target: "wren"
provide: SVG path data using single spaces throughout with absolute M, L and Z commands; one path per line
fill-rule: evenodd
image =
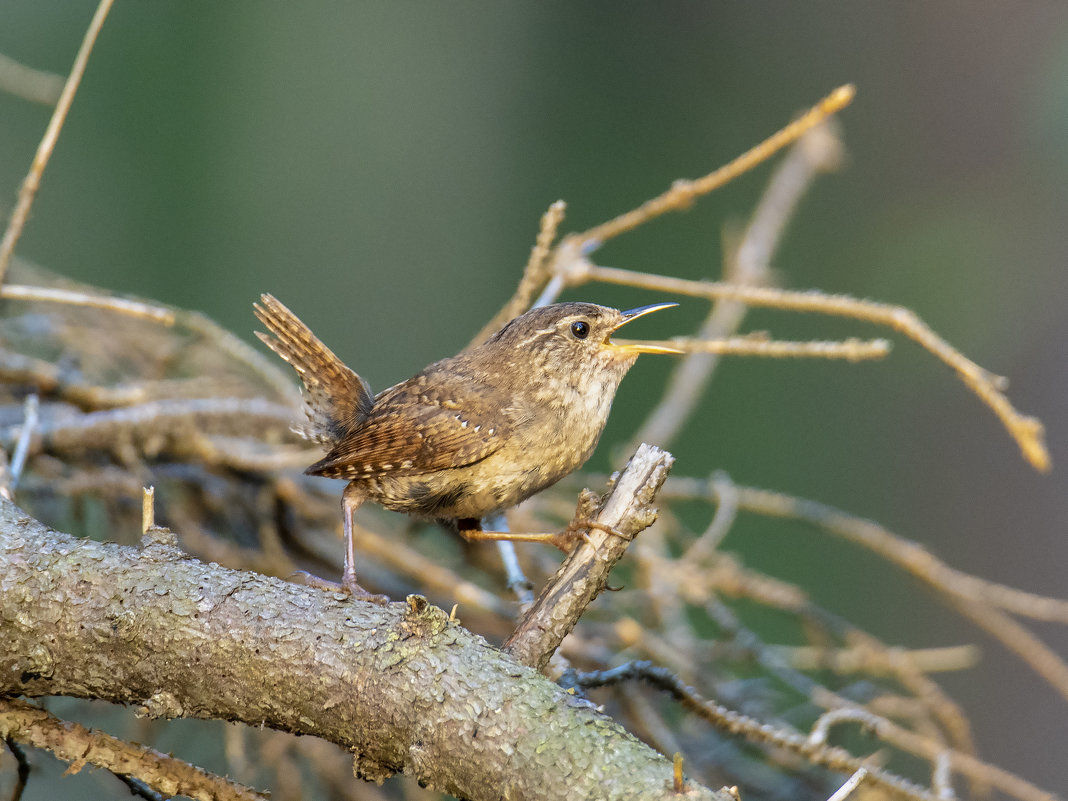
M 589 303 L 569 302 L 535 308 L 512 320 L 484 343 L 454 356 L 435 362 L 411 378 L 373 396 L 368 383 L 339 360 L 300 319 L 274 297 L 264 293 L 254 312 L 271 334 L 255 333 L 276 353 L 295 368 L 303 383 L 307 422 L 294 430 L 328 450 L 324 458 L 307 468 L 304 473 L 348 480 L 342 499 L 346 552 L 342 589 L 355 595 L 369 595 L 356 583 L 352 529 L 354 512 L 368 499 L 388 509 L 449 524 L 469 539 L 540 539 L 553 541 L 553 536 L 482 532 L 481 518 L 516 505 L 582 466 L 591 455 L 603 430 L 619 383 L 642 352 L 679 353 L 674 348 L 634 342 L 612 342 L 611 335 L 631 320 L 677 304 L 661 303 L 624 311 Z

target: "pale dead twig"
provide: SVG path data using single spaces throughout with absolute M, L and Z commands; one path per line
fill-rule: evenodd
M 111 296 L 58 288 L 7 284 L 0 287 L 0 298 L 14 300 L 61 303 L 71 305 L 99 308 L 127 315 L 151 320 L 169 326 L 175 323 L 175 314 L 173 310 L 153 304 Z
M 716 552 L 720 544 L 733 525 L 737 515 L 737 497 L 732 480 L 726 472 L 718 471 L 709 479 L 709 486 L 715 505 L 715 511 L 712 519 L 706 529 L 685 551 L 683 562 L 696 563 L 709 558 Z
M 1055 801 L 1052 794 L 1013 774 L 961 751 L 947 748 L 941 743 L 908 730 L 880 716 L 865 716 L 865 727 L 869 733 L 892 746 L 925 759 L 935 767 L 946 761 L 958 774 L 1011 795 L 1024 801 Z M 856 707 L 823 688 L 817 688 L 813 695 L 813 701 L 829 709 Z
M 10 482 L 6 490 L 13 492 L 17 487 L 29 453 L 31 443 L 39 424 L 39 401 L 37 395 L 31 393 L 26 399 L 24 406 L 24 417 L 9 468 Z
M 963 382 L 992 409 L 1017 443 L 1026 459 L 1038 470 L 1047 471 L 1051 465 L 1041 421 L 1018 413 L 999 388 L 1005 387 L 1005 380 L 988 372 L 955 349 L 939 336 L 911 310 L 904 307 L 813 291 L 800 292 L 760 287 L 744 287 L 721 282 L 698 281 L 586 264 L 576 273 L 583 280 L 625 285 L 684 295 L 712 298 L 731 298 L 751 305 L 804 312 L 814 312 L 856 319 L 888 327 L 910 338 L 955 370 Z
M 868 775 L 868 768 L 861 767 L 827 799 L 830 801 L 844 801 L 855 791 Z
M 855 87 L 847 85 L 837 89 L 792 123 L 726 165 L 698 179 L 691 181 L 680 180 L 675 182 L 669 190 L 634 209 L 580 234 L 569 236 L 584 243 L 582 249 L 585 254 L 609 239 L 628 231 L 662 214 L 687 208 L 698 198 L 722 186 L 768 158 L 832 115 L 849 105 L 855 94 Z
M 786 227 L 805 191 L 820 172 L 836 168 L 841 159 L 842 145 L 829 119 L 803 135 L 776 168 L 737 246 L 725 257 L 724 278 L 735 285 L 762 286 L 772 283 L 771 260 Z M 668 447 L 693 413 L 719 362 L 718 355 L 711 353 L 691 353 L 674 366 L 661 397 L 646 421 L 631 438 L 630 451 L 641 442 L 656 442 Z M 729 300 L 717 300 L 697 333 L 697 339 L 716 340 L 731 336 L 738 331 L 748 310 L 747 304 Z
M 594 523 L 586 541 L 575 547 L 502 646 L 521 662 L 542 669 L 589 604 L 604 589 L 610 569 L 623 555 L 631 539 L 655 520 L 656 513 L 651 504 L 673 461 L 671 455 L 655 447 L 642 444 L 615 482 L 607 499 L 592 521 L 575 520 L 577 525 Z
M 680 337 L 669 340 L 640 340 L 641 344 L 676 348 L 684 353 L 751 356 L 774 358 L 805 358 L 840 359 L 854 362 L 885 357 L 892 347 L 886 339 L 862 340 L 851 338 L 841 341 L 794 341 L 772 340 L 760 335 L 748 335 L 714 340 Z M 634 344 L 638 341 L 613 338 L 617 344 Z
M 819 646 L 792 646 L 770 645 L 771 652 L 797 670 L 829 670 L 842 675 L 854 673 L 868 675 L 880 668 L 870 648 L 858 646 L 835 648 Z M 910 662 L 920 673 L 955 672 L 973 668 L 979 661 L 979 649 L 972 644 L 903 650 L 897 651 L 901 658 Z
M 909 572 L 945 597 L 963 613 L 1018 655 L 1064 697 L 1068 699 L 1068 664 L 1040 640 L 1001 610 L 1038 620 L 1068 623 L 1068 601 L 1037 595 L 968 575 L 948 566 L 918 544 L 894 534 L 876 523 L 852 516 L 826 505 L 770 491 L 747 487 L 736 487 L 738 508 L 769 516 L 799 519 L 865 547 Z M 665 496 L 707 497 L 708 489 L 699 489 L 701 481 L 672 478 L 665 488 Z
M 997 639 L 1041 676 L 1064 698 L 1068 701 L 1068 663 L 1035 635 L 1007 614 L 988 603 L 974 600 L 956 595 L 950 595 L 950 600 L 959 611 Z
M 749 487 L 737 487 L 739 508 L 774 517 L 787 517 L 803 520 L 867 548 L 903 568 L 935 589 L 978 602 L 989 604 L 1032 619 L 1068 624 L 1068 600 L 1047 597 L 1009 587 L 964 573 L 947 565 L 917 543 L 904 538 L 871 521 L 856 517 L 827 505 L 771 491 Z M 682 487 L 673 480 L 666 487 L 667 493 Z
M 911 658 L 909 652 L 887 646 L 813 605 L 800 589 L 744 568 L 728 555 L 716 553 L 706 549 L 674 559 L 651 555 L 646 546 L 636 548 L 637 558 L 652 575 L 648 582 L 649 592 L 663 586 L 678 586 L 687 603 L 704 608 L 708 617 L 718 625 L 723 633 L 720 639 L 731 642 L 770 673 L 805 697 L 826 706 L 856 708 L 855 704 L 832 693 L 804 674 L 776 647 L 767 645 L 752 631 L 741 625 L 735 614 L 717 599 L 721 596 L 750 599 L 763 605 L 797 615 L 804 621 L 824 627 L 853 649 L 859 669 L 869 676 L 888 676 L 914 695 L 918 708 L 934 715 L 950 734 L 959 751 L 966 754 L 974 753 L 974 743 L 968 723 L 962 712 Z M 690 670 L 677 659 L 676 649 L 649 632 L 649 627 L 640 627 L 622 647 L 639 651 L 682 676 Z M 939 734 L 933 741 L 935 745 L 920 755 L 944 748 L 944 737 Z M 710 658 L 695 652 L 691 658 L 699 663 Z M 834 663 L 828 662 L 817 666 L 821 669 L 835 668 Z M 667 576 L 674 585 L 657 579 L 657 575 Z M 828 644 L 812 650 L 828 653 Z M 709 562 L 707 567 L 696 562 L 702 558 Z M 973 782 L 982 782 L 981 778 L 972 775 Z
M 220 351 L 235 358 L 250 368 L 275 390 L 280 397 L 292 399 L 293 404 L 299 404 L 299 395 L 289 376 L 263 354 L 201 313 L 175 309 L 145 301 L 65 288 L 6 284 L 0 287 L 0 298 L 33 302 L 48 302 L 101 309 L 137 318 L 146 319 L 169 327 L 178 325 L 207 339 Z
M 101 0 L 91 21 L 46 131 L 40 143 L 29 172 L 24 180 L 12 215 L 0 244 L 0 284 L 2 284 L 14 249 L 21 234 L 40 183 L 43 172 L 50 158 L 84 72 L 96 40 L 114 0 Z
M 155 526 L 155 490 L 154 486 L 148 486 L 142 488 L 142 534 L 147 534 L 149 530 Z
M 28 101 L 53 107 L 58 101 L 63 89 L 65 78 L 58 74 L 32 68 L 18 62 L 10 57 L 0 53 L 0 90 Z
M 900 649 L 889 647 L 877 639 L 825 612 L 805 599 L 791 607 L 791 599 L 780 594 L 768 595 L 759 580 L 754 585 L 743 590 L 758 590 L 740 595 L 771 606 L 793 611 L 806 620 L 827 628 L 847 643 L 866 652 L 867 671 L 870 676 L 889 676 L 915 697 L 949 734 L 959 753 L 975 754 L 975 744 L 969 723 L 961 708 Z M 748 647 L 760 664 L 781 680 L 806 695 L 815 703 L 828 709 L 856 707 L 854 703 L 834 693 L 793 669 L 751 631 L 740 624 L 736 616 L 721 603 L 709 602 L 704 605 L 709 616 L 734 637 Z M 897 746 L 920 756 L 929 756 L 944 749 L 944 737 L 940 734 L 935 738 L 924 738 Z M 972 773 L 970 778 L 978 784 L 986 779 Z M 926 750 L 917 751 L 921 743 Z
M 481 343 L 510 320 L 526 311 L 530 307 L 535 294 L 550 278 L 552 246 L 566 210 L 566 204 L 561 199 L 552 204 L 542 216 L 536 241 L 515 292 L 498 313 L 489 320 L 467 346 L 469 348 Z
M 809 762 L 841 773 L 854 773 L 863 767 L 869 767 L 871 782 L 903 798 L 932 801 L 935 797 L 923 788 L 899 776 L 866 764 L 864 760 L 838 747 L 811 741 L 802 734 L 784 727 L 771 726 L 756 719 L 736 712 L 700 695 L 671 672 L 647 662 L 629 662 L 609 670 L 577 675 L 575 679 L 580 686 L 587 687 L 618 683 L 627 680 L 641 679 L 667 692 L 684 707 L 721 730 L 735 736 L 741 736 L 753 743 L 776 747 L 803 757 Z
M 178 316 L 178 323 L 208 340 L 221 351 L 247 366 L 273 389 L 279 398 L 285 399 L 299 409 L 301 403 L 299 391 L 295 385 L 289 372 L 282 370 L 283 363 L 276 359 L 268 359 L 262 351 L 252 347 L 245 341 L 206 316 L 197 312 L 183 311 Z

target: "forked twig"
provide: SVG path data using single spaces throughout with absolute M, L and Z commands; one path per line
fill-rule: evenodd
M 807 132 L 792 146 L 775 170 L 737 246 L 728 248 L 723 267 L 725 279 L 735 284 L 761 286 L 773 284 L 771 262 L 788 222 L 805 192 L 820 172 L 835 169 L 841 160 L 843 147 L 831 119 Z M 632 447 L 643 440 L 668 446 L 692 415 L 719 362 L 718 354 L 692 353 L 679 361 L 672 371 L 660 401 L 631 439 Z M 721 300 L 715 302 L 697 334 L 700 339 L 719 339 L 733 335 L 740 329 L 749 307 L 737 301 Z
M 678 180 L 669 190 L 634 209 L 582 233 L 569 236 L 582 242 L 582 252 L 587 254 L 607 240 L 632 229 L 664 213 L 687 208 L 698 198 L 724 185 L 763 161 L 848 105 L 855 96 L 855 86 L 845 85 L 835 90 L 796 120 L 724 166 L 694 181 Z
M 736 501 L 739 509 L 769 516 L 799 519 L 863 546 L 907 571 L 944 596 L 965 615 L 994 636 L 1049 682 L 1056 691 L 1068 700 L 1068 664 L 1033 634 L 1004 612 L 1009 612 L 1034 619 L 1068 624 L 1068 600 L 1040 596 L 965 574 L 947 565 L 918 544 L 895 534 L 874 522 L 853 516 L 827 505 L 771 491 L 735 485 Z M 670 479 L 665 487 L 664 497 L 707 497 L 711 488 L 701 489 L 702 482 L 691 479 Z
M 590 530 L 588 541 L 576 546 L 521 619 L 502 647 L 521 662 L 542 669 L 589 604 L 605 587 L 609 572 L 625 551 L 631 539 L 655 520 L 656 512 L 652 503 L 674 460 L 672 456 L 656 447 L 642 444 L 620 475 L 601 509 L 591 521 L 575 521 L 580 527 L 583 522 L 598 524 Z
M 1019 446 L 1026 460 L 1038 470 L 1047 471 L 1052 464 L 1044 440 L 1043 426 L 1037 419 L 1018 413 L 1001 391 L 1006 382 L 973 362 L 940 337 L 913 311 L 905 307 L 813 291 L 790 291 L 761 287 L 745 287 L 722 282 L 700 281 L 593 265 L 587 262 L 573 273 L 584 281 L 598 281 L 711 299 L 734 299 L 750 305 L 803 312 L 814 312 L 861 320 L 888 327 L 910 338 L 955 370 L 964 383 L 993 410 Z

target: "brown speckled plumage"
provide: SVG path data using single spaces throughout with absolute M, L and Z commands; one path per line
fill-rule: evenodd
M 307 469 L 306 473 L 349 480 L 344 497 L 346 532 L 350 534 L 349 515 L 366 499 L 417 517 L 466 522 L 461 529 L 486 515 L 512 507 L 581 466 L 589 458 L 603 430 L 616 389 L 640 352 L 659 349 L 610 343 L 611 333 L 629 320 L 667 304 L 625 312 L 588 303 L 561 303 L 532 310 L 509 323 L 481 346 L 432 364 L 415 376 L 374 396 L 366 382 L 342 363 L 292 312 L 270 295 L 263 295 L 255 313 L 271 333 L 257 336 L 294 367 L 304 383 L 308 422 L 298 431 L 326 447 L 327 456 Z M 345 580 L 356 586 L 348 562 Z

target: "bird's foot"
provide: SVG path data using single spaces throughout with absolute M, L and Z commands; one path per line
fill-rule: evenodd
M 307 586 L 329 592 L 333 592 L 348 595 L 354 600 L 364 601 L 380 605 L 388 604 L 392 601 L 387 595 L 370 593 L 356 582 L 355 575 L 343 576 L 341 582 L 330 581 L 314 575 L 305 571 L 298 571 L 290 577 Z
M 592 528 L 629 541 L 625 534 L 610 526 L 589 519 L 585 520 L 578 520 L 570 522 L 564 530 L 554 535 L 552 544 L 569 554 L 583 541 L 596 551 L 597 545 L 592 541 L 589 532 Z
M 523 533 L 484 531 L 480 529 L 460 528 L 460 534 L 469 541 L 503 540 L 517 542 L 540 542 L 552 545 L 569 555 L 582 541 L 596 548 L 589 536 L 589 529 L 596 529 L 626 539 L 625 535 L 612 527 L 590 520 L 572 521 L 563 531 L 548 533 Z

